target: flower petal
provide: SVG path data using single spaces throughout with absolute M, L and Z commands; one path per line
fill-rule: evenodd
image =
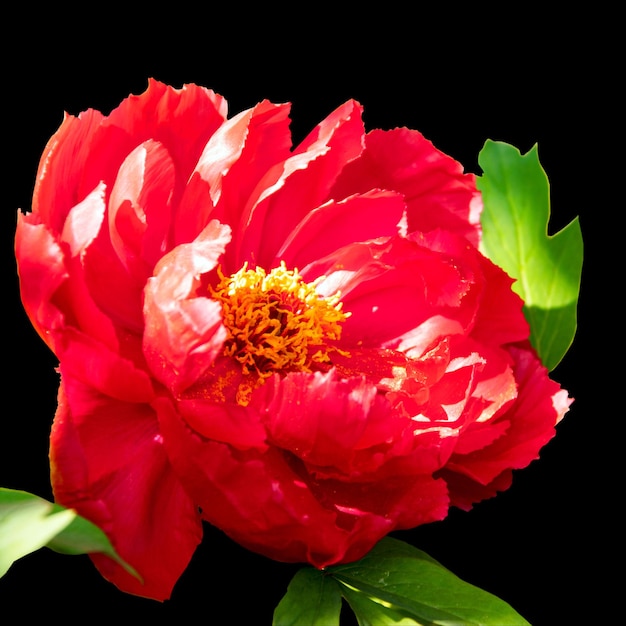
M 436 148 L 420 132 L 404 128 L 398 128 L 387 131 L 376 129 L 365 136 L 365 150 L 360 158 L 347 164 L 332 191 L 333 197 L 343 197 L 356 193 L 362 193 L 371 188 L 391 189 L 404 195 L 407 206 L 409 232 L 421 231 L 426 232 L 438 228 L 462 235 L 477 248 L 480 238 L 480 213 L 482 209 L 481 197 L 476 187 L 474 174 L 464 174 L 462 165 Z
M 292 231 L 287 237 L 271 265 L 276 266 L 283 260 L 289 267 L 301 268 L 349 244 L 398 234 L 405 209 L 404 201 L 400 195 L 393 192 L 374 190 L 365 194 L 352 196 L 339 202 L 332 200 L 310 211 Z
M 260 420 L 257 412 L 251 407 L 244 407 L 234 403 L 220 403 L 202 398 L 182 399 L 176 402 L 177 410 L 191 428 L 205 438 L 228 443 L 236 448 L 243 449 L 254 447 L 263 449 L 267 447 L 266 438 L 266 431 Z
M 205 295 L 195 293 L 201 283 L 202 275 L 214 269 L 230 238 L 230 228 L 212 220 L 193 243 L 180 245 L 162 258 L 155 268 L 155 275 L 146 283 L 144 304 L 145 328 L 143 342 L 145 355 L 155 377 L 177 393 L 192 385 L 209 367 L 222 348 L 226 335 L 222 322 L 220 304 Z
M 90 557 L 104 577 L 125 592 L 159 600 L 167 599 L 201 539 L 202 529 L 197 509 L 173 473 L 164 450 L 153 411 L 148 405 L 115 401 L 66 376 L 62 368 L 62 381 L 59 393 L 59 402 L 51 435 L 51 475 L 55 501 L 71 508 L 100 527 L 105 532 L 120 556 L 137 570 L 144 582 L 140 582 L 107 556 L 94 554 Z
M 376 402 L 377 388 L 362 377 L 341 380 L 332 369 L 329 373 L 292 373 L 282 379 L 276 376 L 263 386 L 265 410 L 264 418 L 271 444 L 292 452 L 308 464 L 322 467 L 331 466 L 348 474 L 353 455 L 366 430 Z M 381 441 L 399 441 L 407 424 L 394 421 L 390 415 L 387 432 Z
M 106 209 L 105 198 L 106 188 L 102 182 L 80 202 L 70 209 L 64 223 L 60 239 L 68 244 L 71 256 L 79 256 L 84 252 L 97 236 L 100 231 Z
M 347 348 L 351 346 L 378 347 L 382 345 L 393 347 L 393 340 L 402 336 L 437 314 L 458 319 L 466 328 L 475 314 L 474 306 L 466 306 L 462 299 L 471 284 L 461 275 L 453 259 L 425 248 L 400 236 L 367 243 L 349 245 L 305 267 L 301 273 L 306 280 L 323 275 L 316 289 L 324 296 L 341 291 L 344 310 L 351 314 L 343 326 L 341 345 Z
M 182 199 L 176 224 L 176 242 L 183 242 L 193 239 L 209 219 L 216 219 L 231 226 L 237 234 L 239 227 L 246 227 L 241 222 L 245 208 L 253 199 L 256 186 L 262 191 L 265 185 L 275 182 L 268 173 L 277 162 L 281 162 L 290 155 L 290 141 L 288 113 L 291 105 L 285 104 L 276 105 L 264 100 L 254 107 L 244 111 L 223 123 L 209 139 L 199 159 Z M 264 184 L 258 183 L 264 177 Z
M 102 182 L 110 189 L 115 179 L 119 166 L 131 151 L 146 140 L 153 139 L 164 144 L 170 152 L 181 174 L 180 189 L 184 186 L 206 141 L 226 117 L 227 107 L 225 100 L 210 90 L 194 85 L 185 85 L 180 89 L 175 89 L 150 78 L 146 91 L 140 95 L 127 97 L 108 117 L 90 109 L 77 116 L 65 115 L 62 124 L 46 145 L 37 173 L 32 206 L 33 210 L 55 233 L 60 232 L 68 211 Z
M 537 458 L 540 450 L 555 434 L 554 427 L 568 410 L 573 400 L 567 397 L 567 392 L 548 377 L 548 372 L 542 365 L 532 349 L 511 347 L 510 351 L 514 359 L 514 375 L 518 385 L 517 399 L 494 419 L 494 423 L 504 419 L 508 424 L 506 431 L 488 446 L 465 454 L 454 454 L 449 461 L 444 477 L 450 472 L 459 473 L 484 486 L 488 485 L 501 474 L 507 473 L 512 469 L 521 469 Z M 463 495 L 452 492 L 453 503 L 458 499 L 463 500 Z
M 66 372 L 86 384 L 111 397 L 132 402 L 147 402 L 151 400 L 154 394 L 152 381 L 147 372 L 139 367 L 130 360 L 123 357 L 115 345 L 110 346 L 98 341 L 86 334 L 71 328 L 66 328 L 63 335 L 63 345 L 57 352 Z
M 523 313 L 523 300 L 510 288 L 514 280 L 476 249 L 468 245 L 466 240 L 452 233 L 436 229 L 414 239 L 432 251 L 452 257 L 456 266 L 460 268 L 466 280 L 472 284 L 472 289 L 463 297 L 468 305 L 472 300 L 474 312 L 471 331 L 471 336 L 483 344 L 494 345 L 501 345 L 525 340 L 529 334 L 529 327 Z
M 529 336 L 529 325 L 523 313 L 523 301 L 511 288 L 513 281 L 503 270 L 481 254 L 480 258 L 481 272 L 484 277 L 484 287 L 482 291 L 482 299 L 471 334 L 473 338 L 487 345 L 501 345 L 523 341 Z
M 183 85 L 182 89 L 176 89 L 153 79 L 149 79 L 147 88 L 142 94 L 129 96 L 93 130 L 90 142 L 88 156 L 82 169 L 83 179 L 78 187 L 79 196 L 84 189 L 90 190 L 101 180 L 111 189 L 120 166 L 128 154 L 145 141 L 152 140 L 162 144 L 171 156 L 177 170 L 177 185 L 174 196 L 174 202 L 178 201 L 201 152 L 208 139 L 224 121 L 227 109 L 226 101 L 211 90 L 191 84 Z
M 292 456 L 273 446 L 262 452 L 255 448 L 247 451 L 236 450 L 225 444 L 205 440 L 192 432 L 168 402 L 161 402 L 158 413 L 168 452 L 177 471 L 202 508 L 203 517 L 245 547 L 280 561 L 309 563 L 320 568 L 339 562 L 348 562 L 360 558 L 380 539 L 397 526 L 406 527 L 443 518 L 447 512 L 448 500 L 445 483 L 427 476 L 405 476 L 392 480 L 359 484 L 354 481 L 316 480 L 306 474 Z
M 81 187 L 85 164 L 91 155 L 91 139 L 105 117 L 98 111 L 89 110 L 76 117 L 65 114 L 62 124 L 48 142 L 44 150 L 37 173 L 33 195 L 32 212 L 56 234 L 61 232 L 69 211 L 73 207 L 101 183 L 102 179 L 95 180 L 93 185 L 83 193 L 77 188 Z
M 172 217 L 172 200 L 176 175 L 174 163 L 169 153 L 161 143 L 150 140 L 140 145 L 127 156 L 120 168 L 109 198 L 108 223 L 113 248 L 131 277 L 142 287 L 157 261 L 170 247 L 169 236 Z
M 268 268 L 291 231 L 306 214 L 329 199 L 328 192 L 346 161 L 356 157 L 362 150 L 363 133 L 362 108 L 355 101 L 349 101 L 339 107 L 317 126 L 283 163 L 278 165 L 276 173 L 272 172 L 269 184 L 265 184 L 261 194 L 244 217 L 245 231 L 236 233 L 238 260 L 240 266 L 246 260 Z
M 20 283 L 20 294 L 23 305 L 36 331 L 51 349 L 55 350 L 55 336 L 49 332 L 64 326 L 63 314 L 54 301 L 54 294 L 59 287 L 68 277 L 68 271 L 64 262 L 64 256 L 58 241 L 46 226 L 38 222 L 38 218 L 32 215 L 18 212 L 15 242 L 15 251 Z
M 83 264 L 85 281 L 91 297 L 101 311 L 110 318 L 115 325 L 141 335 L 143 322 L 141 310 L 142 304 L 142 288 L 128 272 L 113 249 L 106 223 L 97 236 L 85 251 L 81 259 Z

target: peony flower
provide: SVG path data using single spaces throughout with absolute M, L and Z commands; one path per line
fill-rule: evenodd
M 210 522 L 245 547 L 279 561 L 308 563 L 318 568 L 361 558 L 386 534 L 445 518 L 452 506 L 467 509 L 511 485 L 512 472 L 536 459 L 572 401 L 551 378 L 529 342 L 529 329 L 510 277 L 479 252 L 481 199 L 473 176 L 414 129 L 364 130 L 361 104 L 351 100 L 336 109 L 294 148 L 289 133 L 290 105 L 263 102 L 228 119 L 226 100 L 212 91 L 192 84 L 176 89 L 151 79 L 144 94 L 127 98 L 108 117 L 94 110 L 66 116 L 42 154 L 30 212 L 17 214 L 16 251 L 23 305 L 37 331 L 59 360 L 60 385 L 50 444 L 51 478 L 55 500 L 102 527 L 118 552 L 144 579 L 140 583 L 106 555 L 91 555 L 102 575 L 126 592 L 161 600 L 168 597 L 202 537 L 202 522 Z

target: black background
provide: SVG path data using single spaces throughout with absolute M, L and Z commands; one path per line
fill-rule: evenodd
M 366 12 L 355 5 L 339 18 L 337 5 L 292 11 L 276 7 L 253 10 L 241 7 L 198 10 L 131 15 L 102 7 L 88 16 L 67 7 L 5 18 L 2 48 L 2 135 L 3 165 L 1 246 L 5 315 L 3 395 L 5 399 L 0 438 L 0 485 L 51 497 L 48 473 L 47 439 L 56 401 L 55 361 L 29 325 L 21 307 L 12 247 L 17 210 L 29 208 L 36 167 L 44 145 L 60 124 L 64 110 L 74 115 L 89 107 L 107 113 L 131 93 L 142 93 L 150 76 L 178 87 L 191 81 L 213 89 L 228 99 L 231 116 L 263 99 L 292 102 L 292 131 L 295 142 L 348 97 L 362 102 L 366 129 L 406 126 L 420 130 L 441 149 L 478 174 L 477 156 L 486 139 L 507 141 L 525 152 L 536 144 L 551 185 L 551 233 L 579 216 L 586 247 L 577 337 L 570 351 L 552 375 L 576 400 L 538 461 L 516 474 L 512 488 L 468 513 L 453 511 L 445 521 L 396 535 L 424 550 L 462 578 L 510 602 L 532 625 L 611 622 L 623 613 L 613 566 L 623 549 L 617 523 L 623 488 L 618 485 L 620 442 L 617 431 L 625 415 L 619 390 L 612 381 L 613 353 L 619 353 L 621 313 L 618 292 L 622 291 L 624 263 L 610 257 L 609 235 L 623 219 L 620 160 L 609 153 L 619 145 L 617 117 L 612 116 L 619 73 L 618 48 L 611 36 L 611 16 L 572 14 L 551 24 L 543 13 L 511 12 L 509 17 L 475 13 L 436 16 L 389 9 Z M 270 624 L 273 611 L 297 567 L 276 563 L 240 548 L 214 529 L 207 528 L 205 538 L 170 599 L 163 604 L 123 594 L 99 576 L 87 556 L 68 557 L 43 549 L 16 562 L 0 582 L 0 603 L 35 618 L 57 614 L 72 625 L 96 616 L 108 621 L 129 613 L 169 624 L 191 617 L 207 624 Z

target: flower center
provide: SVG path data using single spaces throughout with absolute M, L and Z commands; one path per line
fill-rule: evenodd
M 275 372 L 294 371 L 311 371 L 315 365 L 330 362 L 329 352 L 338 349 L 328 345 L 328 341 L 339 340 L 341 333 L 341 324 L 350 314 L 343 312 L 339 294 L 328 297 L 319 296 L 315 288 L 319 280 L 309 283 L 304 282 L 297 270 L 288 270 L 282 262 L 280 266 L 271 270 L 268 275 L 263 268 L 249 269 L 247 263 L 236 273 L 230 276 L 224 276 L 218 267 L 219 283 L 215 288 L 211 288 L 211 295 L 222 305 L 223 321 L 229 334 L 225 343 L 224 354 L 237 360 L 241 365 L 244 374 L 257 374 L 261 382 Z

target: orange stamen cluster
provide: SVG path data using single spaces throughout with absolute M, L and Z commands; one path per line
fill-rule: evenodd
M 242 366 L 243 374 L 255 373 L 263 380 L 276 372 L 299 371 L 310 371 L 317 364 L 330 362 L 329 352 L 335 349 L 327 343 L 339 339 L 341 334 L 341 324 L 350 315 L 343 312 L 339 294 L 329 297 L 320 297 L 315 288 L 318 281 L 306 283 L 296 270 L 289 270 L 282 264 L 267 274 L 263 268 L 248 269 L 247 263 L 236 273 L 231 276 L 224 276 L 218 267 L 219 282 L 215 288 L 211 288 L 211 296 L 222 304 L 223 322 L 229 333 L 225 345 L 224 354 L 237 360 Z

